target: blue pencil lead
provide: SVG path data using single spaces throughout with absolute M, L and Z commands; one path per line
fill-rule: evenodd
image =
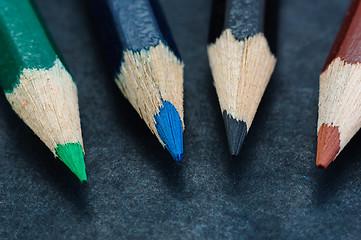
M 165 145 L 165 148 L 169 151 L 172 156 L 177 162 L 180 161 L 183 156 L 183 131 L 182 122 L 180 117 L 175 107 L 170 103 L 162 100 L 163 106 L 159 109 L 159 113 L 154 116 L 159 137 L 161 138 Z

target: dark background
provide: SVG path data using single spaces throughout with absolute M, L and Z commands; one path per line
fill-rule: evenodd
M 320 170 L 315 167 L 317 137 L 316 133 L 319 75 L 348 5 L 350 1 L 332 0 L 271 0 L 268 12 L 266 31 L 278 59 L 276 68 L 239 157 L 234 159 L 229 156 L 223 122 L 208 63 L 206 48 L 210 10 L 210 0 L 161 0 L 162 5 L 185 64 L 184 89 L 184 103 L 185 113 L 184 158 L 178 165 L 162 147 L 117 88 L 106 65 L 84 1 L 74 0 L 53 1 L 37 0 L 40 9 L 78 85 L 80 110 L 86 155 L 88 183 L 82 185 L 61 162 L 55 159 L 45 146 L 13 112 L 3 96 L 0 96 L 0 238 L 37 239 L 114 239 L 118 238 L 159 239 L 229 239 L 359 239 L 361 232 L 361 134 L 356 135 L 328 170 Z

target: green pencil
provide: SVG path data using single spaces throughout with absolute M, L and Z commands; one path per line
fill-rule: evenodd
M 49 148 L 55 156 L 60 158 L 81 181 L 87 181 L 85 169 L 83 145 L 82 139 L 76 86 L 71 76 L 60 59 L 55 46 L 49 37 L 32 4 L 29 0 L 0 0 L 0 83 L 5 93 L 6 97 L 13 109 L 19 116 Z

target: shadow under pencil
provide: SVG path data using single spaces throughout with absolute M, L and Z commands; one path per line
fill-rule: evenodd
M 272 53 L 277 57 L 277 50 L 278 30 L 279 9 L 279 0 L 266 0 L 265 5 L 265 18 L 264 29 L 264 33 L 267 39 Z

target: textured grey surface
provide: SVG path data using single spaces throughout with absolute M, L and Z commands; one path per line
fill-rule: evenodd
M 229 156 L 224 127 L 208 65 L 205 45 L 207 40 L 210 5 L 208 0 L 161 0 L 185 65 L 185 155 L 180 164 L 175 164 L 170 155 L 160 145 L 118 90 L 110 77 L 88 15 L 81 1 L 68 0 L 58 1 L 38 0 L 42 12 L 78 84 L 80 107 L 89 183 L 83 185 L 59 162 L 55 160 L 45 146 L 14 114 L 2 95 L 0 102 L 0 239 L 115 239 L 119 238 L 158 239 L 331 239 L 358 239 L 361 233 L 361 134 L 357 135 L 325 172 L 315 168 L 318 76 L 336 34 L 349 1 L 331 0 L 280 0 L 278 8 L 277 34 L 271 37 L 278 56 L 277 66 L 239 157 L 233 160 Z

